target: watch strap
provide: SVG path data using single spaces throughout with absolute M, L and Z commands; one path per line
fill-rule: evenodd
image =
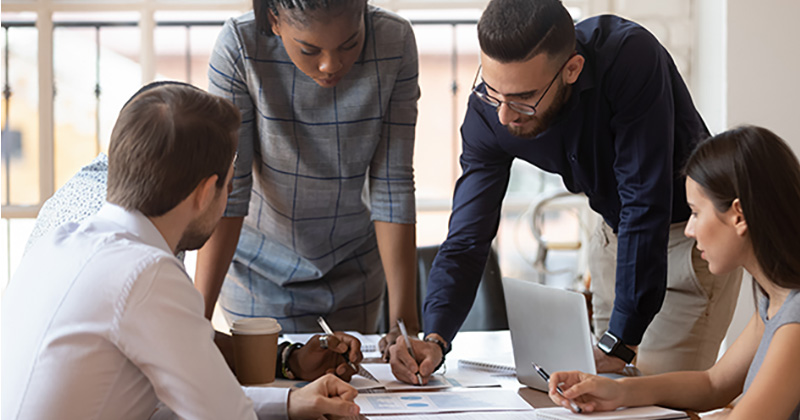
M 304 345 L 300 343 L 294 343 L 290 345 L 285 347 L 281 353 L 281 373 L 284 378 L 289 379 L 296 379 L 295 374 L 291 370 L 289 364 L 289 360 L 292 352 L 297 349 Z
M 605 353 L 610 356 L 616 357 L 620 359 L 629 364 L 637 354 L 634 351 L 626 346 L 619 338 L 610 332 L 607 331 L 601 340 L 601 342 L 606 338 L 611 338 L 614 342 L 610 349 L 606 349 L 598 343 L 598 347 Z
M 441 348 L 442 356 L 441 360 L 434 370 L 435 373 L 438 370 L 443 366 L 445 362 L 445 358 L 447 351 L 447 345 L 441 340 L 435 337 L 426 336 L 423 341 L 437 344 Z
M 629 364 L 631 363 L 636 354 L 633 350 L 629 348 L 621 342 L 619 342 L 612 352 L 612 355 L 619 358 Z

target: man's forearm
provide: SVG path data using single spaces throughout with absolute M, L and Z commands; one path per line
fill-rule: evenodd
M 195 286 L 204 297 L 206 318 L 211 319 L 225 276 L 234 256 L 244 217 L 226 218 L 221 219 L 212 235 L 203 247 L 198 251 L 195 278 Z
M 376 221 L 374 222 L 379 251 L 381 258 L 386 278 L 389 302 L 390 325 L 395 325 L 397 320 L 402 318 L 409 330 L 415 332 L 420 330 L 417 308 L 416 283 L 416 245 L 415 224 L 400 224 Z
M 630 221 L 620 223 L 618 236 L 614 306 L 609 323 L 609 330 L 629 345 L 638 345 L 649 325 L 662 307 L 666 292 L 667 280 L 667 264 L 669 229 L 668 219 L 662 222 L 639 219 L 635 222 L 642 228 L 641 232 L 632 230 Z
M 491 245 L 487 244 L 485 250 L 482 246 L 469 249 L 449 249 L 446 242 L 440 248 L 428 278 L 427 293 L 424 304 L 423 320 L 426 333 L 439 333 L 448 343 L 452 340 L 468 315 L 474 301 L 474 297 L 482 277 L 489 251 Z

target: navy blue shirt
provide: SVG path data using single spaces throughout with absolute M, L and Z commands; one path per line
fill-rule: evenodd
M 686 203 L 684 178 L 681 174 L 682 165 L 697 142 L 709 134 L 670 55 L 649 32 L 637 24 L 615 16 L 598 16 L 576 24 L 577 52 L 585 58 L 584 68 L 572 88 L 571 95 L 551 126 L 534 139 L 513 137 L 499 122 L 496 110 L 471 94 L 462 130 L 463 152 L 460 159 L 463 172 L 456 185 L 448 237 L 441 247 L 430 273 L 423 317 L 425 333 L 438 333 L 449 341 L 455 336 L 472 305 L 490 247 L 499 225 L 502 201 L 507 189 L 512 161 L 517 157 L 546 171 L 560 174 L 568 191 L 587 194 L 592 209 L 599 213 L 618 235 L 616 298 L 608 329 L 629 345 L 638 345 L 647 327 L 661 307 L 666 289 L 668 233 L 670 223 L 688 220 L 690 211 Z

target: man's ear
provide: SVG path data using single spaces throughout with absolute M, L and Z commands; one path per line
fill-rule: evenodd
M 195 189 L 192 194 L 194 195 L 193 206 L 196 210 L 201 211 L 206 209 L 214 200 L 218 191 L 216 184 L 218 179 L 218 175 L 214 174 L 202 180 Z
M 579 76 L 582 71 L 585 61 L 584 57 L 579 54 L 576 54 L 570 58 L 565 65 L 563 70 L 564 78 L 564 82 L 567 84 L 572 84 L 576 82 Z
M 738 235 L 743 236 L 747 233 L 747 223 L 744 217 L 742 208 L 740 200 L 737 197 L 732 203 L 730 208 L 731 212 L 731 220 L 733 225 Z

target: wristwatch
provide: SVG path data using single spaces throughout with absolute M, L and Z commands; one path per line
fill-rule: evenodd
M 619 358 L 627 363 L 631 363 L 636 354 L 634 351 L 629 348 L 617 337 L 613 334 L 607 331 L 601 338 L 597 345 L 599 349 L 608 355 Z
M 434 370 L 434 373 L 445 364 L 445 358 L 446 354 L 449 350 L 447 344 L 441 340 L 431 335 L 425 337 L 423 341 L 432 343 L 437 344 L 440 348 L 442 352 L 442 358 L 441 360 Z
M 280 357 L 281 365 L 281 374 L 284 378 L 292 380 L 296 379 L 296 375 L 291 370 L 289 364 L 290 357 L 294 350 L 301 348 L 304 345 L 300 343 L 293 343 L 293 344 L 286 346 L 281 353 Z

